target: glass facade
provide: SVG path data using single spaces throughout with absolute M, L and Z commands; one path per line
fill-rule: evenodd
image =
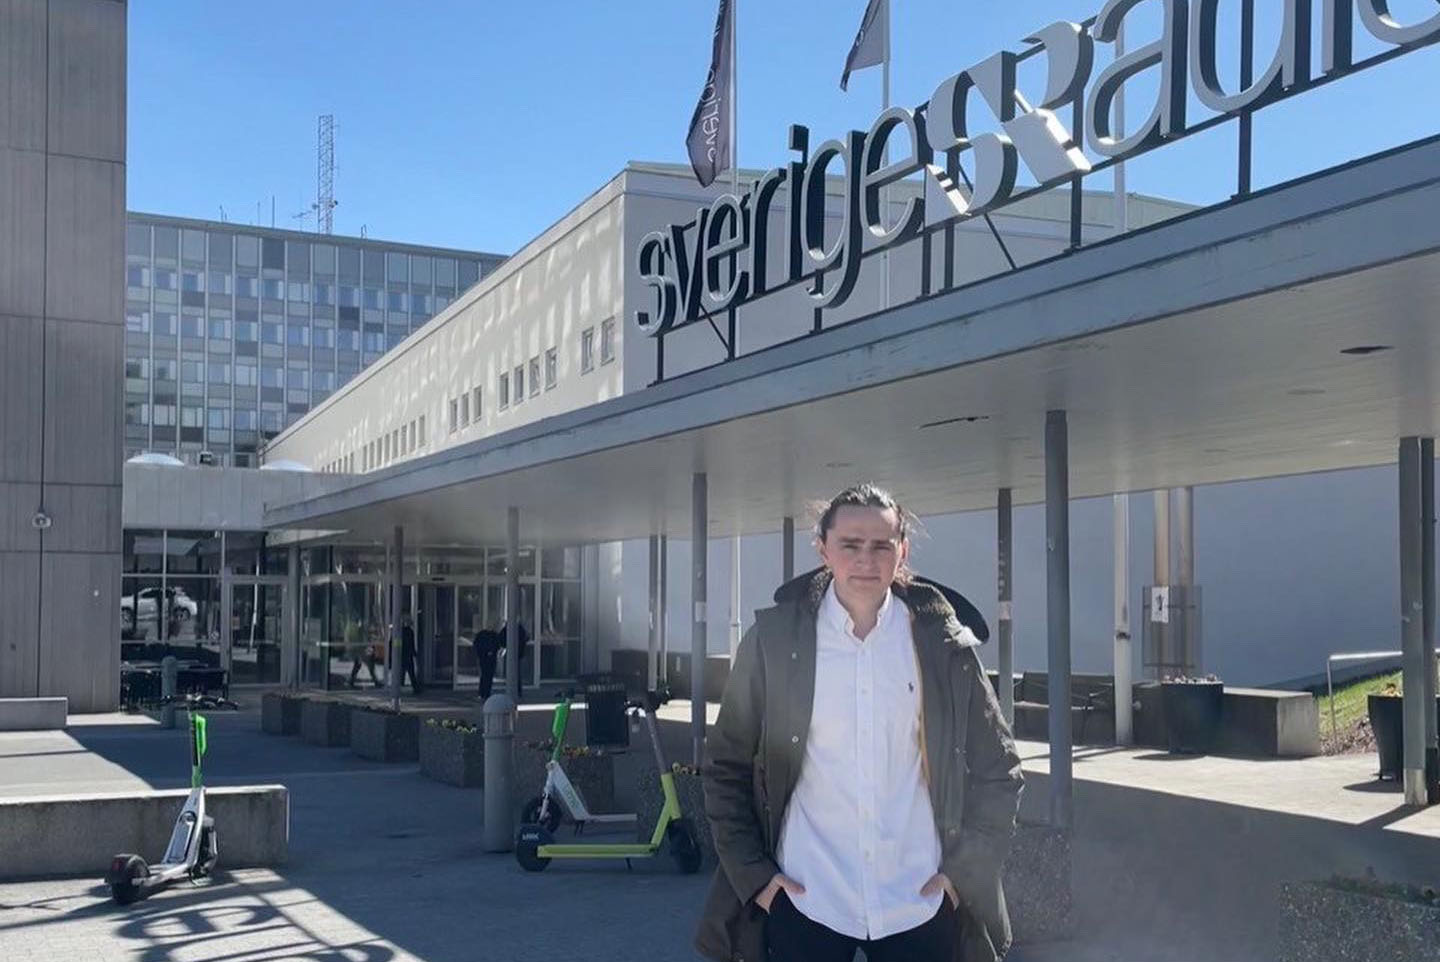
M 303 550 L 301 676 L 303 685 L 320 688 L 367 687 L 387 684 L 385 547 L 330 545 Z M 479 630 L 501 626 L 507 615 L 505 557 L 503 548 L 422 548 L 418 561 L 406 556 L 403 613 L 411 618 L 416 635 L 418 672 L 427 685 L 464 690 L 478 685 L 478 667 L 472 641 Z M 525 684 L 572 679 L 580 672 L 582 661 L 582 577 L 580 548 L 522 548 L 520 552 L 518 617 L 531 639 L 522 668 Z
M 258 466 L 258 448 L 395 346 L 504 260 L 495 255 L 133 214 L 128 218 L 126 240 L 125 457 L 148 451 L 171 454 L 193 464 L 207 450 L 218 465 Z

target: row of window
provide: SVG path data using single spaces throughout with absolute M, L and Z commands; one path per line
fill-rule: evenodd
M 423 448 L 427 442 L 426 418 L 424 414 L 369 442 L 361 449 L 360 466 L 363 471 L 367 472 L 384 467 Z M 333 462 L 323 470 L 346 470 L 354 473 L 355 459 L 353 453 Z
M 178 370 L 180 383 L 192 385 L 214 384 L 247 387 L 255 386 L 315 390 L 333 392 L 337 385 L 337 373 L 332 370 L 312 369 L 294 362 L 288 367 L 214 361 L 159 359 L 152 360 L 147 357 L 128 357 L 125 362 L 125 379 L 138 383 L 126 389 L 145 390 L 138 382 L 150 381 L 152 373 L 156 382 L 175 382 Z
M 184 293 L 204 294 L 207 290 L 212 294 L 278 301 L 286 300 L 308 304 L 377 310 L 386 309 L 393 313 L 411 313 L 428 317 L 443 310 L 454 298 L 454 292 L 447 288 L 434 294 L 422 291 L 385 290 L 324 283 L 290 282 L 243 275 L 234 276 L 213 271 L 208 274 L 198 272 L 179 272 L 179 290 Z M 163 268 L 153 268 L 132 264 L 127 267 L 127 285 L 130 297 L 143 298 L 145 289 L 176 291 L 177 272 Z M 202 297 L 196 306 L 204 306 Z
M 479 280 L 481 265 L 475 260 L 434 255 L 365 249 L 284 239 L 232 231 L 204 231 L 159 225 L 153 227 L 153 250 L 150 224 L 128 223 L 126 251 L 130 257 L 166 263 L 188 266 L 229 268 L 233 264 L 241 269 L 285 271 L 290 277 L 313 274 L 359 281 L 362 275 L 369 281 L 465 289 Z
M 202 405 L 178 405 L 171 403 L 155 403 L 127 400 L 125 407 L 125 421 L 127 425 L 140 426 L 152 425 L 161 427 L 176 426 L 178 413 L 178 426 L 189 428 L 207 428 L 215 430 L 255 431 L 263 425 L 266 429 L 280 430 L 283 413 L 277 410 L 232 409 L 228 407 L 206 407 Z

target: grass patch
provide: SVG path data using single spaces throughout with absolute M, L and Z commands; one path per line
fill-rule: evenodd
M 1389 685 L 1400 685 L 1401 672 L 1396 671 L 1336 687 L 1334 697 L 1335 719 L 1338 730 L 1344 731 L 1354 726 L 1362 719 L 1367 717 L 1367 700 L 1369 695 L 1383 691 Z M 1331 698 L 1321 693 L 1318 697 L 1321 731 L 1328 735 L 1330 728 Z

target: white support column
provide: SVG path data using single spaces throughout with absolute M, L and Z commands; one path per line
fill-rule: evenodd
M 659 541 L 659 629 L 658 635 L 659 649 L 658 677 L 661 682 L 668 681 L 668 535 L 660 534 Z
M 1003 717 L 1014 728 L 1014 670 L 1013 647 L 1013 525 L 1012 492 L 1010 488 L 1001 488 L 998 493 L 997 506 L 997 584 L 998 606 L 997 629 L 997 668 L 998 694 Z
M 793 516 L 786 515 L 783 520 L 782 531 L 782 583 L 786 583 L 793 579 L 795 575 L 794 566 L 795 562 L 794 551 L 794 543 L 795 529 Z
M 1402 767 L 1405 804 L 1425 805 L 1428 794 L 1425 780 L 1426 718 L 1424 675 L 1434 670 L 1433 656 L 1424 650 L 1423 549 L 1421 534 L 1422 512 L 1420 438 L 1406 436 L 1399 443 L 1399 499 L 1400 607 L 1402 643 L 1402 690 L 1404 694 L 1402 735 L 1403 749 Z
M 520 674 L 521 668 L 519 635 L 520 601 L 518 574 L 519 548 L 519 508 L 510 506 L 507 513 L 506 600 L 506 693 L 517 706 L 520 699 Z
M 1179 623 L 1183 628 L 1181 656 L 1188 675 L 1197 675 L 1203 672 L 1203 660 L 1196 632 L 1198 622 L 1193 594 L 1194 578 L 1194 534 L 1193 487 L 1187 486 L 1175 490 L 1175 505 L 1177 536 L 1177 575 L 1176 582 L 1180 589 L 1182 608 Z
M 729 637 L 729 654 L 732 665 L 742 637 L 743 623 L 741 610 L 741 538 L 738 533 L 731 540 L 730 614 Z
M 1114 633 L 1113 670 L 1115 699 L 1115 735 L 1117 745 L 1127 746 L 1133 744 L 1133 662 L 1129 600 L 1130 499 L 1128 494 L 1116 494 L 1113 498 L 1114 532 Z
M 694 473 L 692 480 L 692 588 L 691 713 L 693 748 L 693 763 L 698 766 L 702 763 L 706 729 L 705 668 L 707 654 L 708 546 L 708 489 L 706 473 Z
M 657 665 L 659 626 L 659 539 L 657 535 L 651 535 L 648 541 L 648 576 L 647 580 L 648 598 L 648 616 L 649 620 L 647 642 L 646 683 L 646 691 L 653 691 L 657 690 L 658 672 Z
M 1424 703 L 1426 711 L 1425 766 L 1428 801 L 1433 805 L 1440 801 L 1440 747 L 1437 743 L 1437 681 L 1435 656 L 1436 578 L 1435 535 L 1434 438 L 1421 438 L 1421 505 L 1423 641 L 1426 661 L 1424 676 Z
M 404 528 L 396 524 L 393 529 L 392 540 L 392 574 L 390 599 L 390 642 L 387 660 L 387 676 L 394 706 L 398 710 L 400 702 L 403 671 L 401 663 L 401 621 L 403 609 L 404 562 Z
M 1067 831 L 1073 824 L 1072 765 L 1073 737 L 1070 705 L 1071 677 L 1071 638 L 1068 445 L 1068 425 L 1066 412 L 1062 410 L 1047 411 L 1045 441 L 1046 477 L 1047 598 L 1050 826 Z

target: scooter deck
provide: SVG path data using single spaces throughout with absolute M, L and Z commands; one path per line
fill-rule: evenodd
M 618 858 L 628 859 L 653 857 L 659 852 L 657 847 L 642 843 L 622 844 L 587 844 L 570 843 L 566 844 L 551 844 L 539 846 L 535 853 L 542 858 L 599 859 Z

